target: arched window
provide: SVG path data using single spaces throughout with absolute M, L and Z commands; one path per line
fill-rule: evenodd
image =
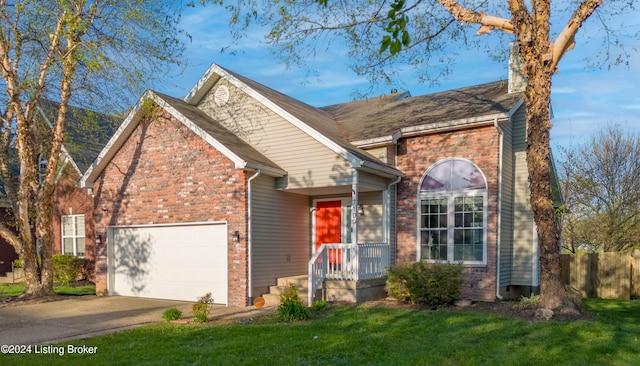
M 487 185 L 483 174 L 477 166 L 465 159 L 451 158 L 439 162 L 432 166 L 425 174 L 421 180 L 418 200 L 419 224 L 419 251 L 421 260 L 451 262 L 461 262 L 471 264 L 486 264 L 487 210 Z

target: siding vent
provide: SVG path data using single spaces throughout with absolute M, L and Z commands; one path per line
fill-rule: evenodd
M 228 87 L 225 85 L 220 85 L 215 92 L 214 97 L 215 103 L 220 107 L 224 106 L 228 101 L 230 96 L 230 92 Z

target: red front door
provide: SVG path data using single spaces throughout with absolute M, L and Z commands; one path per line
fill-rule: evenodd
M 321 201 L 316 203 L 316 231 L 315 250 L 317 251 L 322 244 L 329 243 L 341 243 L 342 214 L 341 201 Z M 330 254 L 330 263 L 341 263 L 339 251 L 333 251 Z

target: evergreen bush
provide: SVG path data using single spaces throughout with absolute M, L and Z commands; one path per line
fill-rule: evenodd
M 450 304 L 459 297 L 462 284 L 464 280 L 462 273 L 462 266 L 458 264 L 442 263 L 429 263 L 420 261 L 415 263 L 405 263 L 396 265 L 388 268 L 387 289 L 389 296 L 404 301 L 419 304 L 431 304 L 435 305 L 444 304 Z

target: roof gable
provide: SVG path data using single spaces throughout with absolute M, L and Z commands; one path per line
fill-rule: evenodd
M 151 101 L 164 109 L 232 161 L 238 169 L 259 169 L 268 175 L 277 176 L 282 176 L 287 173 L 254 149 L 196 108 L 180 100 L 158 93 L 147 91 L 128 115 L 81 179 L 80 186 L 91 187 L 95 180 L 138 125 L 146 112 L 145 104 Z
M 356 147 L 345 140 L 332 115 L 274 90 L 254 81 L 225 69 L 213 63 L 184 99 L 188 103 L 195 106 L 202 100 L 219 79 L 223 78 L 264 106 L 304 132 L 323 145 L 350 163 L 353 168 L 367 167 L 392 176 L 402 176 L 401 172 L 383 163 L 365 151 Z

